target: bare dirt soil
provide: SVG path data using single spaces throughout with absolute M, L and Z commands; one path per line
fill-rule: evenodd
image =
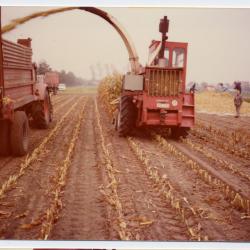
M 39 239 L 62 240 L 134 240 L 187 241 L 191 240 L 232 241 L 250 241 L 250 140 L 250 117 L 239 118 L 202 114 L 197 114 L 197 124 L 186 139 L 176 141 L 169 138 L 167 132 L 143 131 L 138 130 L 133 137 L 121 138 L 117 135 L 103 106 L 94 95 L 72 94 L 60 94 L 53 97 L 54 109 L 54 120 L 48 130 L 39 130 L 30 125 L 30 145 L 29 154 L 24 157 L 0 157 L 0 239 Z

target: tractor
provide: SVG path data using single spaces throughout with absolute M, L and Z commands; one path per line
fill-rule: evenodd
M 162 35 L 161 41 L 152 41 L 149 47 L 149 57 L 147 65 L 144 67 L 136 64 L 135 70 L 123 76 L 122 90 L 119 100 L 117 115 L 114 120 L 115 126 L 120 136 L 127 136 L 136 128 L 145 127 L 151 127 L 170 128 L 172 137 L 177 138 L 187 136 L 190 128 L 194 126 L 195 115 L 194 106 L 194 92 L 186 92 L 185 86 L 186 82 L 187 50 L 188 44 L 180 42 L 169 42 L 167 34 L 169 27 L 169 21 L 166 15 L 159 23 L 159 31 Z

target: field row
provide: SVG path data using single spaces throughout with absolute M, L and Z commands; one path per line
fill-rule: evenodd
M 180 141 L 174 141 L 168 138 L 167 134 L 149 130 L 137 131 L 134 137 L 124 138 L 119 137 L 113 128 L 109 117 L 106 113 L 106 107 L 93 96 L 78 96 L 63 95 L 54 97 L 54 105 L 55 119 L 49 131 L 42 131 L 40 135 L 34 128 L 31 132 L 32 146 L 28 157 L 14 158 L 1 158 L 0 181 L 0 226 L 1 238 L 6 239 L 115 240 L 220 240 L 249 241 L 249 183 L 248 154 L 235 148 L 236 153 L 232 154 L 218 143 L 218 136 L 232 144 L 237 144 L 236 139 L 228 138 L 224 133 L 209 133 L 209 128 L 199 123 L 189 137 Z M 247 144 L 241 139 L 242 146 Z

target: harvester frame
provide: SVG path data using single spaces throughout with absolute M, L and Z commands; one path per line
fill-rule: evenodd
M 115 118 L 116 127 L 120 136 L 125 136 L 131 134 L 135 127 L 163 127 L 171 129 L 172 137 L 177 138 L 187 136 L 189 129 L 194 126 L 195 117 L 194 92 L 186 92 L 186 79 L 187 57 L 187 50 L 188 44 L 180 42 L 167 42 L 168 22 L 167 16 L 161 19 L 159 30 L 162 34 L 162 41 L 155 41 L 153 40 L 149 48 L 149 58 L 148 65 L 144 68 L 141 67 L 137 74 L 129 73 L 124 76 L 121 95 L 117 115 Z

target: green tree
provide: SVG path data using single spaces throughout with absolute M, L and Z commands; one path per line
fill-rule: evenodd
M 46 61 L 43 61 L 39 62 L 37 70 L 37 74 L 46 74 L 44 73 L 48 72 L 52 71 L 52 69 Z

